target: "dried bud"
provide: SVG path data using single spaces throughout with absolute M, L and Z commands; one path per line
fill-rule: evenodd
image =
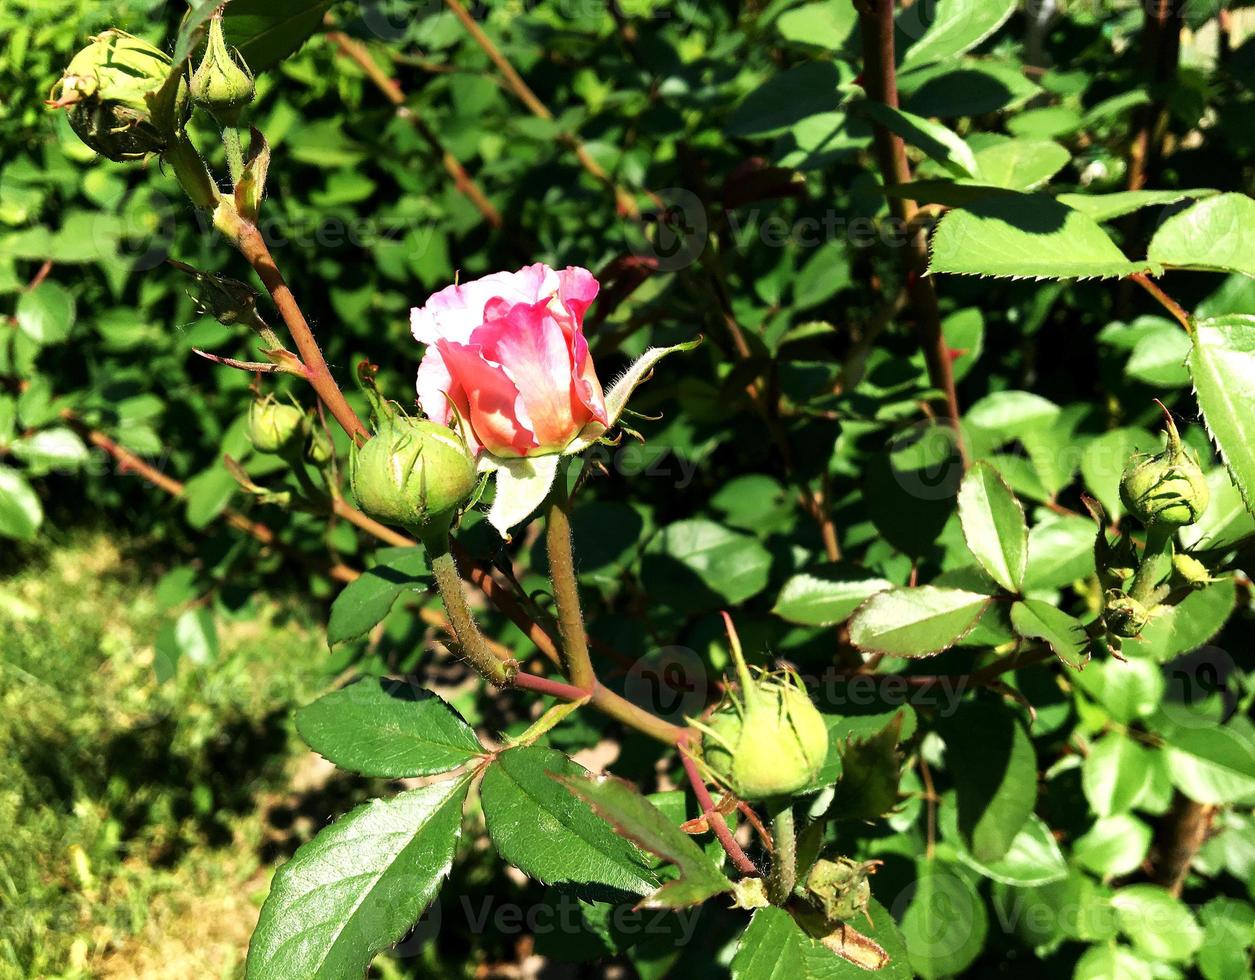
M 241 111 L 253 101 L 255 94 L 254 78 L 237 51 L 228 50 L 220 14 L 211 19 L 205 52 L 201 62 L 192 77 L 190 90 L 192 100 L 198 105 L 208 110 L 224 125 L 236 125 Z
M 1117 589 L 1111 589 L 1106 595 L 1104 622 L 1110 633 L 1122 638 L 1136 638 L 1142 631 L 1150 619 L 1150 611 L 1142 603 Z
M 413 529 L 421 535 L 430 530 L 437 534 L 445 531 L 461 505 L 470 497 L 478 482 L 474 461 L 461 438 L 452 429 L 429 420 L 397 414 L 382 418 L 376 435 L 360 447 L 353 448 L 350 460 L 351 485 L 359 504 L 365 512 L 383 522 Z
M 732 651 L 739 677 L 739 694 L 730 691 L 705 723 L 693 723 L 703 734 L 701 755 L 711 775 L 742 799 L 753 800 L 792 795 L 814 785 L 829 749 L 827 726 L 794 672 L 788 670 L 774 673 L 760 671 L 757 677 L 751 676 L 736 638 L 732 633 Z
M 822 859 L 815 862 L 805 882 L 798 890 L 803 897 L 820 911 L 829 925 L 850 920 L 866 912 L 871 896 L 871 891 L 868 877 L 880 865 L 878 861 L 858 862 L 846 857 L 839 857 L 834 860 Z
M 1174 422 L 1169 414 L 1167 418 L 1168 445 L 1161 454 L 1130 461 L 1124 472 L 1120 486 L 1121 498 L 1128 510 L 1145 525 L 1182 526 L 1193 524 L 1202 514 L 1209 502 L 1209 489 L 1196 455 L 1183 446 Z
M 186 83 L 179 79 L 172 103 L 165 110 L 156 108 L 167 103 L 157 97 L 172 75 L 171 59 L 158 48 L 121 30 L 110 29 L 99 35 L 73 58 L 54 88 L 48 105 L 67 109 L 70 126 L 86 145 L 113 161 L 140 159 L 150 153 L 162 153 L 190 112 Z
M 248 435 L 255 449 L 259 452 L 281 454 L 291 449 L 301 437 L 304 431 L 304 413 L 296 406 L 279 402 L 271 394 L 254 401 L 250 406 L 248 416 Z

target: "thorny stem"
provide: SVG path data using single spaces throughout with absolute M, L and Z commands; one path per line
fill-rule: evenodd
M 691 754 L 687 737 L 678 744 L 680 758 L 699 805 L 708 824 L 735 867 L 747 876 L 759 877 L 761 873 L 734 838 L 723 816 L 717 810 L 695 760 Z
M 1128 277 L 1141 286 L 1165 308 L 1182 326 L 1189 335 L 1193 336 L 1193 327 L 1190 317 L 1183 307 L 1165 293 L 1163 289 L 1159 286 L 1145 274 L 1137 273 Z
M 928 261 L 926 231 L 919 226 L 909 237 L 903 255 L 903 270 L 931 385 L 942 393 L 944 404 L 938 407 L 951 425 L 957 427 L 960 414 L 949 349 L 945 345 L 933 279 L 925 275 Z M 896 109 L 898 105 L 894 44 L 894 0 L 854 0 L 859 14 L 864 60 L 864 86 L 868 98 Z M 889 190 L 912 180 L 903 140 L 883 126 L 875 125 L 873 129 L 874 148 L 884 187 Z M 911 225 L 918 209 L 915 201 L 891 195 L 888 202 L 895 218 L 905 230 Z M 966 454 L 960 442 L 960 450 L 966 466 Z
M 565 460 L 560 464 L 546 512 L 546 542 L 553 592 L 557 609 L 559 629 L 562 640 L 566 672 L 574 685 L 587 693 L 593 690 L 596 679 L 589 653 L 575 569 L 569 513 L 570 503 L 567 484 L 567 464 Z
M 489 648 L 470 610 L 454 558 L 449 551 L 447 533 L 429 535 L 424 542 L 427 549 L 435 581 L 463 654 L 475 669 L 487 680 L 499 687 L 509 686 L 518 665 L 512 660 L 504 662 Z
M 796 881 L 796 837 L 793 808 L 791 804 L 786 804 L 773 819 L 772 825 L 773 849 L 772 860 L 768 882 L 768 896 L 773 905 L 782 906 L 788 901 L 792 894 Z

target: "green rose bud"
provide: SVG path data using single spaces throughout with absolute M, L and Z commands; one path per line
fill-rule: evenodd
M 279 454 L 291 449 L 302 436 L 305 428 L 305 416 L 301 409 L 293 405 L 278 402 L 272 394 L 254 401 L 250 406 L 248 416 L 248 435 L 255 449 L 260 452 Z
M 871 896 L 871 891 L 868 877 L 880 865 L 880 861 L 858 862 L 846 857 L 839 857 L 834 860 L 822 859 L 815 862 L 805 881 L 797 890 L 798 894 L 818 909 L 829 924 L 848 921 L 866 912 Z
M 190 113 L 186 83 L 179 79 L 172 103 L 157 97 L 170 78 L 172 67 L 170 58 L 158 48 L 123 31 L 111 29 L 93 38 L 91 43 L 74 57 L 53 90 L 49 106 L 67 109 L 70 126 L 85 144 L 108 159 L 119 161 L 139 159 L 150 153 L 162 153 Z
M 321 426 L 310 424 L 309 429 L 309 437 L 306 444 L 305 454 L 308 461 L 318 466 L 324 465 L 332 460 L 334 453 L 334 447 L 330 436 Z
M 254 78 L 237 51 L 232 53 L 227 47 L 220 14 L 211 20 L 205 53 L 191 80 L 190 93 L 194 103 L 209 110 L 224 125 L 236 125 L 242 110 L 253 101 L 255 94 Z
M 1110 633 L 1122 638 L 1136 638 L 1142 631 L 1150 619 L 1150 611 L 1142 603 L 1117 589 L 1112 589 L 1106 594 L 1104 622 Z
M 1174 573 L 1189 586 L 1196 589 L 1201 589 L 1214 580 L 1206 566 L 1196 558 L 1186 554 L 1173 554 L 1172 559 L 1172 565 Z
M 464 442 L 452 429 L 429 420 L 398 414 L 382 418 L 376 436 L 351 452 L 350 469 L 352 489 L 363 511 L 381 521 L 413 529 L 421 535 L 445 533 L 460 506 L 470 497 L 478 482 L 475 464 Z
M 705 723 L 693 723 L 702 733 L 702 757 L 712 777 L 745 801 L 792 795 L 814 784 L 828 752 L 828 728 L 795 673 L 787 671 L 752 676 L 733 632 L 732 651 L 739 677 L 739 694 L 730 691 Z
M 1196 455 L 1183 446 L 1172 417 L 1167 415 L 1168 446 L 1161 454 L 1130 461 L 1124 472 L 1120 486 L 1121 498 L 1128 510 L 1146 526 L 1158 525 L 1177 527 L 1193 524 L 1202 514 L 1209 502 L 1209 489 Z

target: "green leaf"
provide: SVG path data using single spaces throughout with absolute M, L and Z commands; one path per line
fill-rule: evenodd
M 1050 140 L 1020 138 L 997 140 L 974 150 L 975 160 L 982 180 L 996 186 L 1022 191 L 1029 191 L 1045 183 L 1071 161 L 1071 155 L 1065 147 Z
M 651 908 L 677 908 L 701 903 L 711 897 L 731 890 L 732 885 L 690 836 L 673 823 L 631 784 L 611 776 L 559 775 L 553 777 L 571 793 L 588 804 L 602 818 L 612 824 L 619 834 L 646 850 L 675 865 L 679 871 L 679 876 L 648 896 L 640 905 Z
M 1239 193 L 1224 193 L 1198 202 L 1165 220 L 1156 231 L 1148 248 L 1148 258 L 1166 267 L 1225 272 L 1236 272 L 1255 277 L 1255 199 Z
M 897 18 L 897 30 L 908 37 L 917 38 L 907 49 L 902 61 L 905 67 L 953 58 L 974 48 L 994 33 L 1004 24 L 1016 7 L 1015 0 L 936 0 L 936 2 L 908 7 Z
M 64 427 L 52 427 L 35 432 L 11 445 L 12 454 L 22 460 L 34 471 L 43 473 L 58 469 L 72 469 L 83 465 L 89 458 L 89 452 L 82 440 L 74 431 Z
M 1126 947 L 1114 944 L 1090 947 L 1078 960 L 1072 972 L 1072 980 L 1142 980 L 1151 975 L 1150 964 Z
M 1093 743 L 1081 767 L 1082 788 L 1091 807 L 1098 816 L 1105 817 L 1128 811 L 1140 799 L 1150 780 L 1150 764 L 1149 751 L 1121 733 L 1113 731 L 1107 733 Z
M 803 625 L 828 626 L 843 622 L 871 595 L 892 588 L 894 584 L 867 569 L 847 563 L 829 563 L 792 575 L 782 586 L 772 611 L 786 621 Z
M 43 510 L 38 496 L 18 471 L 0 464 L 0 536 L 23 541 L 32 541 L 43 520 Z
M 1073 683 L 1099 704 L 1113 720 L 1122 725 L 1128 725 L 1139 719 L 1151 716 L 1159 706 L 1164 693 L 1165 685 L 1162 668 L 1157 663 L 1144 658 L 1130 659 L 1124 662 L 1111 658 L 1092 664 L 1090 669 L 1073 679 Z
M 361 805 L 301 846 L 290 861 L 277 871 L 250 943 L 245 974 L 251 980 L 291 980 L 299 977 L 331 980 L 364 975 L 374 955 L 401 939 L 435 896 L 451 865 L 460 830 L 461 811 L 470 783 L 469 774 Z
M 1163 889 L 1154 885 L 1131 885 L 1117 890 L 1112 898 L 1120 928 L 1132 941 L 1135 948 L 1155 959 L 1173 962 L 1189 961 L 1202 943 L 1203 932 L 1187 907 Z
M 1099 222 L 1103 222 L 1128 214 L 1146 207 L 1163 206 L 1184 200 L 1209 197 L 1219 192 L 1206 189 L 1193 190 L 1129 191 L 1101 194 L 1069 193 L 1058 195 L 1057 200 Z
M 818 2 L 808 3 L 782 13 L 776 21 L 777 29 L 783 40 L 835 50 L 842 48 L 857 25 L 857 13 L 854 7 L 839 0 L 822 0 Z
M 541 883 L 573 885 L 585 892 L 612 899 L 628 894 L 646 895 L 655 890 L 658 883 L 641 854 L 580 799 L 567 792 L 555 777 L 585 776 L 588 772 L 558 751 L 540 746 L 523 746 L 501 753 L 485 772 L 480 792 L 489 835 L 501 857 Z
M 1190 652 L 1211 640 L 1221 629 L 1233 611 L 1237 600 L 1236 586 L 1232 578 L 1226 577 L 1191 593 L 1175 605 L 1159 607 L 1142 633 L 1135 641 L 1137 654 L 1163 664 L 1183 653 Z
M 1074 842 L 1072 852 L 1073 860 L 1082 867 L 1108 879 L 1129 874 L 1137 870 L 1145 859 L 1151 842 L 1151 828 L 1132 814 L 1122 813 L 1101 818 L 1083 835 Z
M 507 542 L 511 540 L 510 529 L 526 521 L 544 502 L 552 486 L 562 457 L 556 454 L 496 460 L 498 467 L 495 472 L 495 494 L 487 516 L 488 521 Z
M 484 754 L 472 729 L 446 702 L 428 690 L 417 689 L 405 682 L 369 677 L 324 696 L 296 711 L 296 728 L 303 739 L 315 751 L 339 767 L 366 776 L 397 778 L 433 775 L 453 770 Z
M 237 48 L 251 71 L 261 72 L 275 65 L 299 49 L 319 27 L 333 0 L 232 0 L 225 8 L 223 25 L 228 43 Z
M 980 564 L 996 582 L 1009 592 L 1020 592 L 1027 566 L 1028 544 L 1028 528 L 1022 506 L 996 469 L 983 460 L 972 466 L 964 476 L 958 492 L 958 512 L 967 545 Z
M 1242 976 L 1249 966 L 1249 950 L 1255 939 L 1255 908 L 1250 903 L 1225 897 L 1216 897 L 1207 902 L 1198 913 L 1205 929 L 1197 960 L 1198 969 L 1206 980 L 1223 980 Z
M 921 586 L 913 588 L 901 588 L 879 593 L 866 601 L 855 614 L 849 625 L 850 641 L 862 651 L 905 657 L 929 656 L 949 648 L 973 628 L 991 600 L 989 596 L 959 589 Z
M 736 605 L 762 592 L 768 584 L 772 559 L 770 553 L 758 540 L 702 518 L 694 518 L 673 523 L 663 529 L 650 547 L 651 553 L 661 552 L 666 558 L 680 566 L 677 586 L 686 578 L 690 579 L 692 588 L 700 592 L 703 586 L 719 601 Z
M 1061 587 L 1092 574 L 1095 568 L 1094 553 L 1094 523 L 1088 519 L 1070 515 L 1063 515 L 1038 521 L 1030 531 L 1028 564 L 1023 589 L 1028 593 Z
M 376 554 L 376 564 L 343 589 L 332 604 L 327 630 L 327 641 L 329 646 L 359 637 L 381 622 L 402 594 L 421 591 L 429 580 L 430 574 L 425 550 L 419 547 L 381 548 Z
M 1090 639 L 1081 621 L 1046 602 L 1034 598 L 1013 603 L 1010 614 L 1013 627 L 1022 638 L 1044 640 L 1063 664 L 1078 670 L 1083 669 L 1090 657 Z
M 56 282 L 46 280 L 34 289 L 23 293 L 17 304 L 16 317 L 18 329 L 38 344 L 43 345 L 61 342 L 68 337 L 76 319 L 76 306 L 74 298 L 68 290 Z
M 1250 410 L 1255 401 L 1255 316 L 1235 314 L 1196 321 L 1193 338 L 1194 346 L 1189 358 L 1189 369 L 1208 430 L 1249 510 L 1255 514 L 1255 413 Z
M 980 177 L 980 171 L 971 148 L 954 132 L 941 124 L 870 99 L 864 99 L 852 103 L 852 109 L 875 124 L 883 127 L 922 151 L 956 177 L 963 178 Z
M 842 740 L 831 737 L 836 726 L 829 715 L 830 754 L 836 751 L 841 765 L 833 767 L 840 778 L 827 812 L 834 819 L 861 821 L 878 819 L 898 804 L 901 758 L 898 748 L 904 720 L 904 712 L 898 711 L 881 729 L 865 737 L 851 735 Z
M 183 496 L 187 521 L 193 528 L 204 528 L 221 514 L 238 488 L 237 482 L 228 470 L 220 463 L 216 463 L 187 481 Z
M 1170 779 L 1181 792 L 1196 802 L 1213 805 L 1255 802 L 1255 741 L 1249 727 L 1241 728 L 1232 725 L 1204 728 L 1178 728 L 1167 735 L 1165 747 Z
M 841 103 L 840 87 L 845 69 L 832 61 L 810 61 L 773 75 L 763 84 L 748 94 L 732 113 L 725 129 L 730 136 L 753 138 L 780 134 L 810 117 L 835 112 Z
M 828 948 L 821 939 L 809 935 L 788 912 L 776 907 L 756 909 L 749 925 L 741 936 L 731 964 L 731 975 L 736 980 L 865 980 L 871 976 L 880 980 L 909 980 L 912 976 L 905 944 L 890 914 L 873 899 L 869 904 L 870 929 L 865 919 L 853 924 L 860 934 L 876 943 L 890 959 L 877 970 L 864 969 Z M 841 937 L 834 933 L 831 939 L 834 946 L 840 943 Z
M 1228 548 L 1255 534 L 1255 514 L 1248 510 L 1225 467 L 1216 467 L 1207 474 L 1207 481 L 1210 492 L 1210 503 L 1196 523 L 1180 529 L 1178 535 L 1181 546 L 1187 551 L 1202 551 Z
M 1037 792 L 1036 759 L 1032 744 L 1017 713 L 1000 700 L 983 697 L 965 704 L 952 716 L 939 722 L 938 730 L 946 744 L 946 765 L 955 785 L 959 833 L 972 856 L 982 864 L 997 861 L 1006 855 L 1034 810 Z
M 1009 193 L 985 199 L 947 213 L 940 221 L 932 238 L 929 273 L 948 273 L 1011 278 L 1057 279 L 1122 277 L 1151 268 L 1149 262 L 1131 263 L 1095 221 L 1046 195 Z
M 976 890 L 958 867 L 935 860 L 918 861 L 914 883 L 904 894 L 908 902 L 899 924 L 908 952 L 911 966 L 919 976 L 928 980 L 962 973 L 976 958 L 983 948 L 988 928 L 988 920 L 984 904 Z
M 1186 365 L 1192 346 L 1190 337 L 1177 324 L 1165 322 L 1160 327 L 1149 330 L 1137 341 L 1125 366 L 1125 372 L 1129 377 L 1155 387 L 1164 388 L 1184 387 L 1189 384 L 1190 378 Z
M 1006 854 L 994 862 L 979 862 L 970 853 L 958 835 L 955 810 L 953 806 L 940 810 L 942 828 L 949 834 L 953 834 L 956 845 L 955 850 L 961 862 L 984 876 L 1004 884 L 1027 887 L 1040 885 L 1063 879 L 1068 875 L 1067 866 L 1055 837 L 1042 819 L 1033 813 L 1014 839 Z

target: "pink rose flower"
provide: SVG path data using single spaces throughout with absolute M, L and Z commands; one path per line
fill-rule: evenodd
M 583 316 L 599 291 L 599 283 L 586 269 L 571 267 L 557 271 L 540 262 L 513 273 L 502 272 L 446 288 L 432 295 L 423 307 L 411 310 L 412 333 L 427 346 L 417 374 L 418 401 L 426 417 L 447 425 L 457 412 L 471 450 L 508 458 L 560 453 L 592 422 L 609 425 L 604 396 L 582 330 Z

